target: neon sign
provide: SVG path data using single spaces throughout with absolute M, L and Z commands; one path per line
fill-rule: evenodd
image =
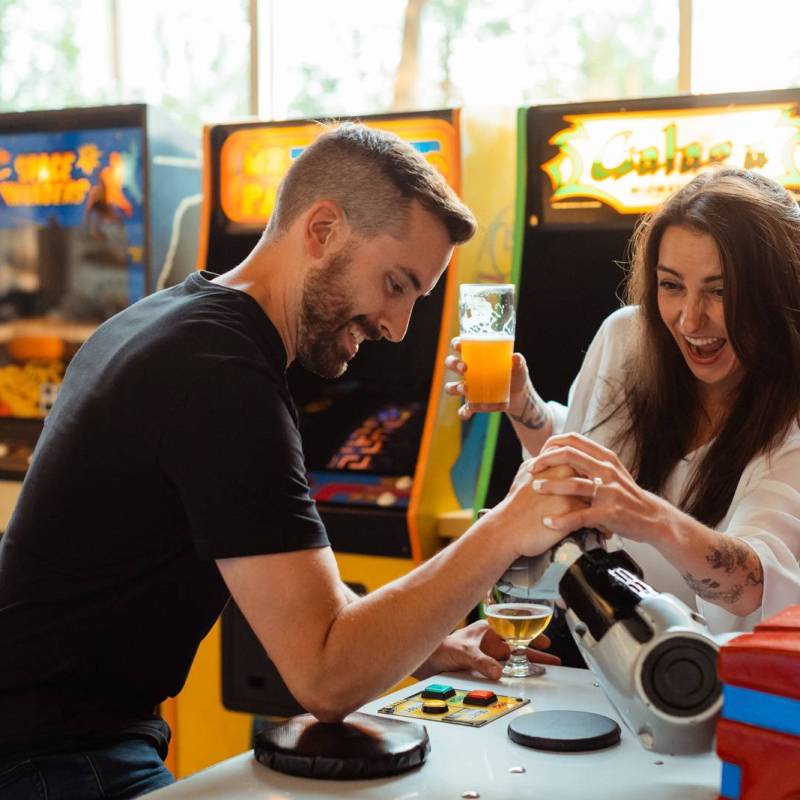
M 800 117 L 794 102 L 756 106 L 600 114 L 566 115 L 563 120 L 570 124 L 550 138 L 549 144 L 559 147 L 559 153 L 540 167 L 550 178 L 553 190 L 549 203 L 556 210 L 563 201 L 579 200 L 569 206 L 607 204 L 622 214 L 637 214 L 650 210 L 700 172 L 721 164 L 756 170 L 780 182 L 787 188 L 800 190 Z

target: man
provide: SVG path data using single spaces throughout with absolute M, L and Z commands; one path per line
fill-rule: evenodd
M 340 719 L 405 676 L 470 666 L 496 678 L 500 667 L 490 655 L 504 652 L 481 626 L 447 636 L 515 557 L 544 550 L 558 536 L 541 525 L 542 516 L 567 510 L 566 500 L 536 495 L 522 477 L 507 498 L 448 549 L 410 574 L 360 599 L 341 582 L 325 531 L 308 492 L 295 411 L 284 373 L 294 358 L 322 376 L 340 376 L 365 339 L 402 340 L 416 299 L 433 290 L 455 247 L 474 232 L 474 218 L 425 160 L 397 138 L 352 123 L 325 133 L 297 159 L 281 186 L 273 215 L 260 242 L 242 264 L 222 275 L 197 274 L 132 306 L 100 327 L 73 360 L 36 452 L 0 553 L 0 798 L 38 797 L 43 786 L 59 797 L 134 797 L 171 780 L 160 759 L 170 734 L 152 708 L 181 688 L 198 645 L 232 594 L 296 698 L 322 721 Z

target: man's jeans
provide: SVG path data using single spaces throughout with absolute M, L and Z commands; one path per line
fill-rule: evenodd
M 106 800 L 129 800 L 168 785 L 174 780 L 170 772 L 166 769 L 153 744 L 142 738 L 133 738 L 98 749 L 25 757 L 5 761 L 0 758 L 0 800 L 93 800 L 102 798 Z

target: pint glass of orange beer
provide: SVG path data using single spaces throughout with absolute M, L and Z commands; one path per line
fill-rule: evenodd
M 460 284 L 459 310 L 461 357 L 467 368 L 465 376 L 465 400 L 471 405 L 508 404 L 509 399 L 511 369 L 515 327 L 514 284 Z

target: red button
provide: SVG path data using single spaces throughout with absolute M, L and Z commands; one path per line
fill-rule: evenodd
M 497 698 L 496 694 L 487 690 L 474 690 L 467 693 L 464 698 L 463 702 L 465 705 L 488 706 L 495 702 Z

